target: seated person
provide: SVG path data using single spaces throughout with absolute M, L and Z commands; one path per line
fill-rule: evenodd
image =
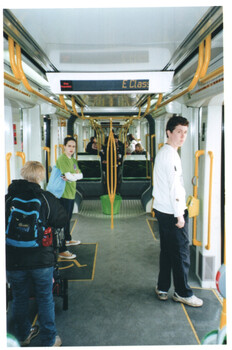
M 133 154 L 131 153 L 135 151 L 135 146 L 137 143 L 136 139 L 135 138 L 132 134 L 129 134 L 128 139 L 129 142 L 128 153 Z
M 132 152 L 133 156 L 135 154 L 142 155 L 146 155 L 146 151 L 145 151 L 140 143 L 137 143 L 135 146 L 135 151 Z
M 88 143 L 86 148 L 86 152 L 90 154 L 97 155 L 98 153 L 98 149 L 96 137 L 95 138 L 94 136 L 90 138 L 90 142 Z
M 131 154 L 131 149 L 130 149 L 128 141 L 126 141 L 124 146 L 126 150 L 126 154 L 129 155 L 127 154 Z

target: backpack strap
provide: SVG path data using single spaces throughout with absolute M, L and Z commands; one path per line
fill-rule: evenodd
M 47 221 L 50 215 L 50 206 L 47 199 L 43 193 L 41 193 L 41 194 L 45 201 L 47 205 L 48 209 L 48 214 L 46 219 Z

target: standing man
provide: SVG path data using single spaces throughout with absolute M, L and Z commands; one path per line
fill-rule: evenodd
M 175 292 L 172 299 L 177 302 L 181 302 L 194 307 L 199 307 L 203 305 L 203 301 L 195 296 L 187 283 L 190 261 L 188 231 L 188 212 L 186 207 L 185 192 L 183 181 L 181 160 L 177 151 L 184 143 L 187 135 L 189 122 L 186 118 L 179 116 L 174 116 L 169 119 L 166 127 L 167 143 L 161 148 L 156 157 L 155 162 L 153 176 L 153 194 L 154 200 L 153 205 L 159 226 L 160 240 L 160 270 L 158 278 L 158 282 L 155 291 L 160 300 L 168 300 L 168 293 L 171 283 L 171 270 L 173 274 Z

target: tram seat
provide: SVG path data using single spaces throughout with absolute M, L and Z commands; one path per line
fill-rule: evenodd
M 77 189 L 83 196 L 83 198 L 89 198 L 98 197 L 104 193 L 103 177 L 101 160 L 100 156 L 96 155 L 90 155 L 86 153 L 87 154 L 78 155 L 78 165 L 83 174 L 83 179 L 78 181 L 77 182 Z
M 129 155 L 124 157 L 122 165 L 121 182 L 119 187 L 119 191 L 122 197 L 135 198 L 141 198 L 141 195 L 147 190 L 151 183 L 151 164 L 149 159 L 146 159 L 146 155 Z

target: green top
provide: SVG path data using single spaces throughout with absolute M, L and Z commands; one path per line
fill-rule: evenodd
M 56 163 L 56 167 L 60 169 L 61 173 L 64 174 L 68 172 L 72 173 L 72 174 L 76 173 L 76 170 L 80 170 L 78 166 L 77 161 L 76 159 L 72 157 L 70 158 L 64 153 L 57 159 Z M 71 199 L 75 199 L 76 191 L 76 181 L 66 181 L 65 189 L 63 194 L 62 197 L 62 198 Z

